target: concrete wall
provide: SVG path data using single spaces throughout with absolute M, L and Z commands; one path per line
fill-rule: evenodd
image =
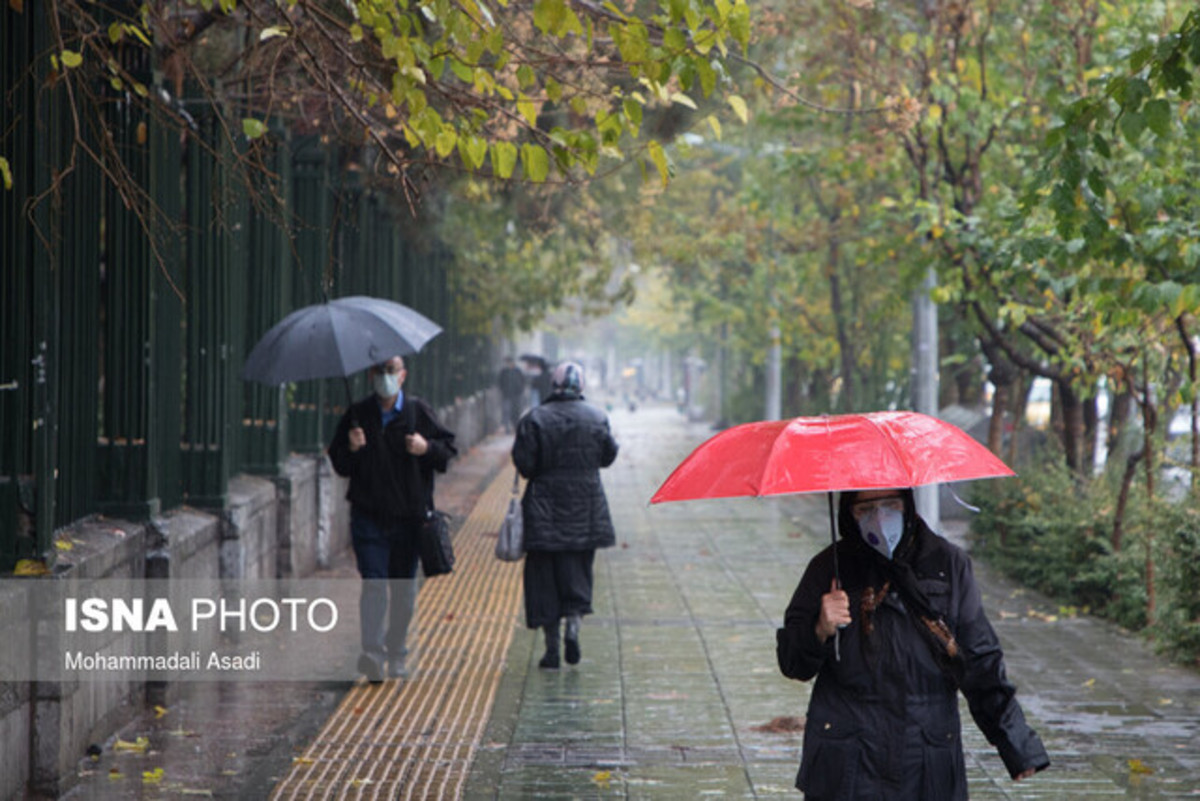
M 291 456 L 281 475 L 271 479 L 241 474 L 230 481 L 226 509 L 205 511 L 183 507 L 143 523 L 103 520 L 79 522 L 60 534 L 74 547 L 60 553 L 53 576 L 29 581 L 108 579 L 265 579 L 308 576 L 330 565 L 350 544 L 346 481 L 335 474 L 324 455 L 299 454 Z M 12 801 L 32 793 L 55 797 L 69 790 L 89 743 L 104 743 L 148 703 L 163 703 L 173 696 L 170 682 L 103 682 L 64 682 L 0 683 L 0 799 Z M 456 434 L 456 446 L 463 454 L 500 426 L 499 394 L 493 389 L 438 410 L 439 420 Z M 28 620 L 28 594 L 20 581 L 0 582 L 0 620 Z M 112 653 L 132 653 L 138 645 L 132 637 L 114 636 L 106 650 Z
M 143 706 L 145 695 L 145 682 L 116 680 L 101 682 L 34 682 L 30 688 L 29 784 L 38 791 L 52 795 L 60 794 L 73 783 L 78 761 L 90 743 L 102 741 Z M 129 580 L 145 578 L 148 547 L 148 527 L 111 520 L 86 521 L 72 527 L 61 539 L 71 543 L 71 550 L 63 552 L 50 581 Z M 104 648 L 107 653 L 134 654 L 139 644 L 132 635 L 114 635 Z

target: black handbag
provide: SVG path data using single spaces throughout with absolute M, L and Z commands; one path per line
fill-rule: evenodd
M 426 577 L 430 577 L 450 573 L 453 569 L 455 558 L 449 530 L 449 515 L 435 510 L 428 513 L 419 530 L 418 549 L 422 570 Z

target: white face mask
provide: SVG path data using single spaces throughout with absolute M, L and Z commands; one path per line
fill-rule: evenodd
M 867 516 L 857 521 L 863 539 L 872 547 L 885 557 L 890 559 L 903 534 L 904 522 L 903 512 L 898 510 L 883 508 L 876 508 Z
M 400 379 L 399 374 L 390 374 L 385 372 L 381 372 L 375 375 L 374 384 L 374 390 L 378 397 L 385 399 L 394 397 L 399 394 L 400 386 Z

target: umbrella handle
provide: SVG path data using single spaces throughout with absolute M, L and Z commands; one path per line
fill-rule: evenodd
M 827 494 L 830 525 L 834 578 L 838 588 L 841 589 L 840 570 L 838 560 L 836 516 L 834 510 L 834 493 L 830 490 Z M 834 642 L 835 660 L 840 662 L 840 626 L 835 629 Z

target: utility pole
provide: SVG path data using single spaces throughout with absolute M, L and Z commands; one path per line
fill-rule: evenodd
M 766 384 L 766 397 L 765 420 L 779 420 L 781 415 L 781 336 L 778 322 L 773 320 L 769 330 L 770 342 L 767 357 Z
M 915 411 L 932 416 L 938 416 L 938 347 L 937 308 L 931 296 L 932 291 L 936 285 L 936 271 L 931 267 L 927 271 L 922 285 L 915 295 L 913 305 L 913 329 L 914 347 L 913 370 L 913 398 Z M 935 532 L 940 528 L 940 506 L 937 484 L 916 488 L 915 495 L 918 512 Z
M 779 305 L 775 286 L 778 255 L 776 245 L 774 223 L 772 218 L 768 229 L 770 261 L 767 266 L 768 313 L 770 316 L 768 334 L 769 338 L 766 369 L 766 385 L 765 420 L 778 420 L 782 417 L 781 400 L 782 389 L 781 372 L 781 335 L 779 321 Z

